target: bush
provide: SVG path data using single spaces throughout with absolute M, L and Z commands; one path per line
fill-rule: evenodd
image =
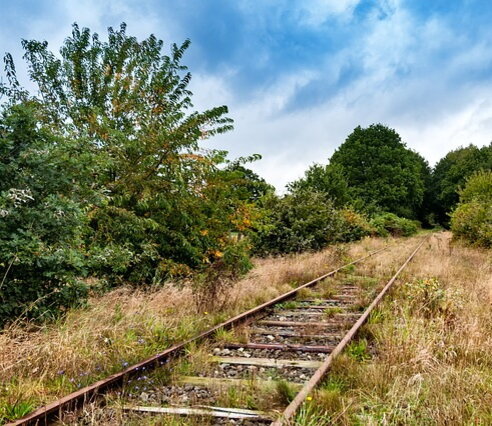
M 87 289 L 77 278 L 83 271 L 84 258 L 81 246 L 84 217 L 83 209 L 73 200 L 72 193 L 77 191 L 68 174 L 70 159 L 57 149 L 60 145 L 48 131 L 39 125 L 32 105 L 24 104 L 5 110 L 0 120 L 0 234 L 0 325 L 21 315 L 32 317 L 55 315 L 65 308 L 85 300 Z
M 451 215 L 451 229 L 454 235 L 474 245 L 486 247 L 492 247 L 492 172 L 481 172 L 469 178 L 464 188 L 460 192 L 460 202 Z
M 332 202 L 322 194 L 308 190 L 299 190 L 282 198 L 272 197 L 265 206 L 267 213 L 262 226 L 257 232 L 255 248 L 258 254 L 275 254 L 299 252 L 307 250 L 318 250 L 333 242 L 340 240 L 343 219 L 340 212 L 336 210 Z
M 300 189 L 281 198 L 272 197 L 265 203 L 264 210 L 267 214 L 263 221 L 263 225 L 259 228 L 256 237 L 255 246 L 257 254 L 279 254 L 321 249 L 332 243 L 354 241 L 374 232 L 365 217 L 349 209 L 338 210 L 330 199 L 324 194 L 306 189 Z
M 370 223 L 379 236 L 386 236 L 390 235 L 395 236 L 410 236 L 418 232 L 419 226 L 419 222 L 399 217 L 392 213 L 383 213 L 373 218 Z
M 347 208 L 340 211 L 341 216 L 343 220 L 341 239 L 342 241 L 347 242 L 357 240 L 375 233 L 375 229 L 369 222 L 365 216 L 350 209 Z

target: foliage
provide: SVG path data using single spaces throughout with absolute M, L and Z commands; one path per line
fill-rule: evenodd
M 1 122 L 0 147 L 0 242 L 0 264 L 3 270 L 0 280 L 0 322 L 28 310 L 32 317 L 49 312 L 55 313 L 74 303 L 84 301 L 86 289 L 77 279 L 86 276 L 102 278 L 110 285 L 156 283 L 172 276 L 207 275 L 209 281 L 220 275 L 224 280 L 249 270 L 250 230 L 258 216 L 254 203 L 272 188 L 243 165 L 260 157 L 254 156 L 229 163 L 226 152 L 202 148 L 202 140 L 232 129 L 232 120 L 226 117 L 227 107 L 222 106 L 201 112 L 194 111 L 188 86 L 191 76 L 180 62 L 190 42 L 172 46 L 170 55 L 162 54 L 163 42 L 152 35 L 141 42 L 126 33 L 125 23 L 117 30 L 109 28 L 107 41 L 101 41 L 98 35 L 74 24 L 71 36 L 65 40 L 58 56 L 50 51 L 47 42 L 22 41 L 31 80 L 37 85 L 39 96 L 31 95 L 18 84 L 13 58 L 8 54 L 5 59 L 8 84 L 0 84 L 0 95 L 5 95 L 5 112 Z
M 72 177 L 69 172 L 73 169 L 72 158 L 64 148 L 63 140 L 56 138 L 37 120 L 35 106 L 31 104 L 22 104 L 4 110 L 0 122 L 0 264 L 2 272 L 0 278 L 0 324 L 23 314 L 31 317 L 52 314 L 76 302 L 83 303 L 86 293 L 86 287 L 75 278 L 83 273 L 84 257 L 81 249 L 83 228 L 85 223 L 84 212 L 74 198 L 77 188 L 72 182 Z
M 341 166 L 334 164 L 325 165 L 313 164 L 305 173 L 304 177 L 289 184 L 288 187 L 291 192 L 302 190 L 310 190 L 323 194 L 333 202 L 336 207 L 342 207 L 354 201 L 350 195 L 349 188 Z
M 331 158 L 330 163 L 341 166 L 353 197 L 361 199 L 366 210 L 370 212 L 381 210 L 391 212 L 404 217 L 415 218 L 422 204 L 424 195 L 424 183 L 423 176 L 426 163 L 412 151 L 407 148 L 396 131 L 380 124 L 376 124 L 364 129 L 359 126 L 349 135 L 345 141 L 335 152 Z
M 243 165 L 245 163 L 255 161 L 261 159 L 260 155 L 256 154 L 247 158 L 240 158 L 232 162 L 227 166 L 226 170 L 232 173 L 236 180 L 232 187 L 237 193 L 236 195 L 239 199 L 246 200 L 252 203 L 257 202 L 263 197 L 275 191 L 275 188 L 254 172 Z
M 152 35 L 141 42 L 126 33 L 125 23 L 118 30 L 108 29 L 108 41 L 101 41 L 98 35 L 74 24 L 71 36 L 66 39 L 60 51 L 61 59 L 50 52 L 46 42 L 24 40 L 23 45 L 31 79 L 37 84 L 42 98 L 40 103 L 46 122 L 54 124 L 53 130 L 77 142 L 83 155 L 90 156 L 94 190 L 101 194 L 99 201 L 88 205 L 89 231 L 85 236 L 92 273 L 107 278 L 113 283 L 128 281 L 135 283 L 157 282 L 169 276 L 186 275 L 195 270 L 203 270 L 215 263 L 226 265 L 222 258 L 228 247 L 234 245 L 238 237 L 245 235 L 253 216 L 251 203 L 238 189 L 243 183 L 237 173 L 222 167 L 226 162 L 226 152 L 202 149 L 199 141 L 232 129 L 232 120 L 226 117 L 227 107 L 222 106 L 201 112 L 192 111 L 191 93 L 187 88 L 192 76 L 180 62 L 190 43 L 187 39 L 181 46 L 173 45 L 169 56 L 162 54 L 163 42 Z
M 459 197 L 460 203 L 466 203 L 474 201 L 483 202 L 490 202 L 492 199 L 492 170 L 488 171 L 480 171 L 476 173 L 472 176 L 468 178 L 464 187 L 459 190 Z
M 340 240 L 346 242 L 357 240 L 375 233 L 375 229 L 370 223 L 368 219 L 364 215 L 353 210 L 349 208 L 346 208 L 339 211 L 342 218 L 343 222 L 342 230 Z
M 371 224 L 375 229 L 377 234 L 381 236 L 386 236 L 390 235 L 397 236 L 410 236 L 414 234 L 418 231 L 419 227 L 418 222 L 404 218 L 399 217 L 392 213 L 385 213 L 376 216 L 371 220 Z
M 256 251 L 262 254 L 270 253 L 275 254 L 297 252 L 308 250 L 316 250 L 324 247 L 329 243 L 337 241 L 339 237 L 342 220 L 332 201 L 326 199 L 324 195 L 317 192 L 305 190 L 300 190 L 281 198 L 271 197 L 266 206 L 269 213 L 264 220 L 262 228 L 258 229 L 256 245 Z
M 480 170 L 492 170 L 492 143 L 487 146 L 479 148 L 471 144 L 467 147 L 454 150 L 450 152 L 435 165 L 433 172 L 431 186 L 432 197 L 434 198 L 434 204 L 433 208 L 440 223 L 447 224 L 449 220 L 449 214 L 459 201 L 459 195 L 458 191 L 460 186 L 464 185 L 468 177 Z
M 460 197 L 460 201 L 458 205 L 451 215 L 451 230 L 456 237 L 462 238 L 472 244 L 487 247 L 492 247 L 492 171 L 486 171 L 475 174 L 468 179 L 465 186 L 459 193 Z
M 410 151 L 413 155 L 417 163 L 420 164 L 420 178 L 424 188 L 422 202 L 415 214 L 414 217 L 420 221 L 423 226 L 432 228 L 438 225 L 436 215 L 434 209 L 434 196 L 432 192 L 432 171 L 427 161 L 421 155 L 414 151 Z
M 264 208 L 268 213 L 262 220 L 257 232 L 255 244 L 257 253 L 262 254 L 274 254 L 298 252 L 309 250 L 317 250 L 325 247 L 331 243 L 356 240 L 371 233 L 371 228 L 363 216 L 347 208 L 342 210 L 336 209 L 334 202 L 324 194 L 306 189 L 297 189 L 296 191 L 281 198 L 273 196 L 265 201 Z

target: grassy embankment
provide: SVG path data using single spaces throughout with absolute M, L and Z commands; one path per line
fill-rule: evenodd
M 194 297 L 189 288 L 168 284 L 162 287 L 144 291 L 131 288 L 121 288 L 105 295 L 91 298 L 88 308 L 69 311 L 64 318 L 54 323 L 38 326 L 31 324 L 15 324 L 0 332 L 0 419 L 19 417 L 35 408 L 147 357 L 195 334 L 202 330 L 250 307 L 254 306 L 334 268 L 385 245 L 387 241 L 380 239 L 367 239 L 356 243 L 332 247 L 317 253 L 256 260 L 255 267 L 251 272 L 223 294 L 222 302 L 213 307 L 204 308 L 202 302 Z
M 469 248 L 451 242 L 451 233 L 439 233 L 432 236 L 409 266 L 393 291 L 371 318 L 359 340 L 337 360 L 331 373 L 319 391 L 312 396 L 312 401 L 306 404 L 296 421 L 297 425 L 352 424 L 376 425 L 385 424 L 492 424 L 492 251 Z

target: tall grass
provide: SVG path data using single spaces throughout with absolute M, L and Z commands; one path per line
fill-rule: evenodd
M 385 245 L 386 241 L 379 239 L 366 239 L 352 244 L 332 247 L 320 252 L 256 260 L 255 267 L 249 274 L 227 290 L 226 304 L 206 311 L 199 308 L 189 286 L 169 283 L 162 287 L 146 291 L 129 288 L 121 288 L 102 296 L 92 296 L 86 309 L 71 309 L 63 319 L 39 326 L 32 324 L 16 324 L 0 332 L 0 416 L 5 413 L 4 417 L 17 417 L 29 407 L 41 405 L 145 358 L 193 335 L 204 329 L 246 309 L 254 306 L 326 272 L 346 262 L 366 254 Z
M 492 424 L 492 252 L 452 245 L 449 232 L 434 235 L 406 270 L 404 276 L 365 327 L 364 335 L 369 337 L 371 359 L 344 355 L 338 359 L 326 383 L 298 417 L 296 425 L 320 424 L 365 424 L 369 425 L 404 424 Z M 332 382 L 344 384 L 333 393 Z M 332 389 L 327 400 L 326 391 Z

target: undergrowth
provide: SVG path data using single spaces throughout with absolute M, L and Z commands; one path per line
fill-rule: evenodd
M 450 245 L 450 233 L 434 234 L 404 273 L 392 292 L 372 315 L 361 333 L 365 338 L 351 344 L 335 362 L 327 380 L 315 394 L 312 401 L 307 401 L 294 424 L 303 426 L 337 424 L 349 425 L 440 424 L 492 424 L 492 315 L 490 302 L 492 298 L 492 252 Z
M 226 297 L 221 298 L 219 306 L 199 306 L 189 287 L 182 287 L 170 284 L 145 291 L 132 288 L 120 288 L 103 295 L 94 295 L 85 309 L 72 309 L 62 318 L 53 322 L 35 326 L 28 323 L 13 325 L 0 333 L 0 412 L 4 420 L 17 418 L 34 408 L 49 402 L 166 349 L 175 343 L 188 339 L 203 330 L 245 310 L 269 300 L 279 294 L 291 290 L 291 282 L 304 283 L 342 264 L 344 256 L 360 257 L 385 245 L 386 241 L 378 239 L 368 239 L 339 248 L 332 247 L 317 253 L 308 253 L 275 258 L 257 259 L 254 268 L 247 276 L 228 288 Z M 238 330 L 234 334 L 225 332 L 216 333 L 219 340 L 226 341 L 242 336 Z

